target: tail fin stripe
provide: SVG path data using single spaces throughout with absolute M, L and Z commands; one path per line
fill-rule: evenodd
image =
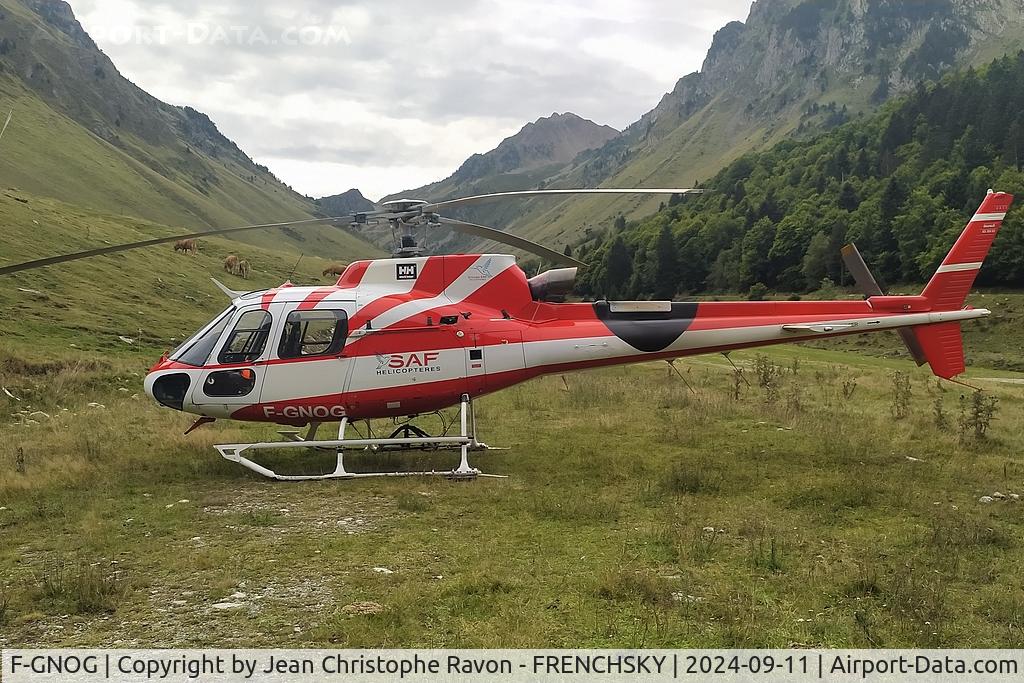
M 936 274 L 962 271 L 969 271 L 981 269 L 982 262 L 974 262 L 972 263 L 948 264 L 940 266 L 936 272 Z
M 1005 217 L 1005 212 L 1001 213 L 984 213 L 986 214 L 979 213 L 974 215 L 971 222 L 986 221 L 1002 221 Z

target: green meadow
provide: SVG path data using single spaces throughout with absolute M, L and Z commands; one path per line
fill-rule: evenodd
M 481 439 L 509 449 L 475 455 L 474 465 L 509 478 L 456 482 L 440 478 L 274 484 L 219 458 L 212 445 L 276 438 L 272 427 L 218 422 L 184 437 L 190 417 L 153 405 L 141 392 L 142 376 L 161 353 L 227 303 L 207 278 L 218 275 L 234 288 L 321 282 L 325 262 L 218 240 L 204 240 L 198 257 L 175 255 L 166 247 L 10 277 L 0 283 L 0 511 L 0 646 L 407 646 L 414 647 L 923 646 L 1020 647 L 1024 641 L 1024 502 L 1024 424 L 1016 317 L 1024 307 L 1022 295 L 985 293 L 971 300 L 995 312 L 967 335 L 974 366 L 964 380 L 983 391 L 943 382 L 891 353 L 900 347 L 895 336 L 754 351 L 715 356 L 641 365 L 540 379 L 477 401 Z M 113 239 L 162 229 L 45 204 L 52 225 L 66 231 L 67 244 L 38 245 L 23 219 L 8 261 L 76 248 L 87 223 L 94 238 Z M 407 455 L 356 453 L 347 458 L 354 468 L 451 468 L 458 458 L 444 452 Z M 298 452 L 260 456 L 264 462 L 286 471 L 330 471 L 332 455 Z M 256 269 L 248 283 L 221 271 L 228 252 L 248 258 Z M 9 215 L 25 205 L 6 198 L 0 206 Z

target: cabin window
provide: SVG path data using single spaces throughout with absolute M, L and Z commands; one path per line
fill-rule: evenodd
M 255 361 L 262 355 L 271 329 L 272 319 L 268 312 L 260 310 L 252 310 L 242 314 L 219 355 L 219 362 L 223 364 L 248 363 Z
M 256 383 L 256 372 L 250 368 L 240 370 L 227 370 L 210 373 L 205 382 L 204 393 L 211 397 L 239 397 L 248 395 L 254 390 Z
M 344 310 L 310 310 L 308 311 L 294 311 L 288 315 L 279 347 L 279 358 L 286 359 L 336 355 L 342 350 L 347 335 L 348 321 Z
M 209 323 L 170 354 L 171 359 L 184 364 L 200 367 L 206 364 L 217 342 L 226 328 L 235 309 L 231 307 Z

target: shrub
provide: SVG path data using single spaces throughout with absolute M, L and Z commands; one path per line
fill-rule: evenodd
M 764 301 L 769 290 L 765 284 L 759 282 L 754 284 L 749 288 L 747 296 L 748 300 L 753 301 Z

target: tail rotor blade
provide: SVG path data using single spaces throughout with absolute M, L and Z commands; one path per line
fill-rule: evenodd
M 896 331 L 900 337 L 915 362 L 919 367 L 924 365 L 928 362 L 923 349 L 917 337 L 911 328 L 898 328 Z
M 843 247 L 841 251 L 844 263 L 854 278 L 860 291 L 868 297 L 885 295 L 883 291 L 872 274 L 856 246 L 852 243 Z M 919 367 L 927 362 L 923 349 L 916 336 L 910 328 L 900 328 L 896 330 L 911 356 Z
M 526 251 L 558 265 L 570 267 L 586 267 L 584 263 L 564 254 L 521 237 L 489 227 L 438 216 L 437 220 L 442 224 L 447 225 L 460 232 L 478 237 L 488 239 Z
M 883 291 L 873 276 L 855 244 L 849 243 L 841 249 L 842 258 L 844 263 L 854 279 L 861 293 L 868 297 L 884 295 Z

